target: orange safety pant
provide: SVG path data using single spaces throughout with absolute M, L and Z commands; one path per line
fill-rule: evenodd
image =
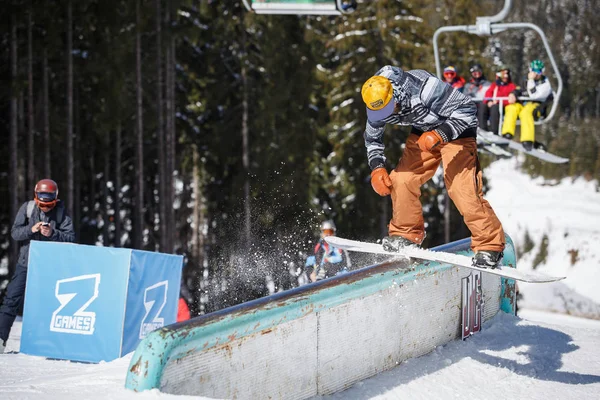
M 388 227 L 390 236 L 401 236 L 416 243 L 421 243 L 425 236 L 424 219 L 420 200 L 421 192 L 420 187 L 432 178 L 442 161 L 444 169 L 444 179 L 448 194 L 458 209 L 472 235 L 471 249 L 476 252 L 481 250 L 502 251 L 505 245 L 505 237 L 502 226 L 490 205 L 483 197 L 482 184 L 482 172 L 478 160 L 476 138 L 458 139 L 438 146 L 430 153 L 421 151 L 417 143 L 418 135 L 410 134 L 407 140 L 405 150 L 395 170 L 390 173 L 392 184 L 391 192 L 393 215 Z

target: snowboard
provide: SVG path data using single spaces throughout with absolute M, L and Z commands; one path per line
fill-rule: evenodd
M 506 146 L 537 158 L 547 162 L 558 164 L 570 162 L 568 158 L 561 157 L 540 149 L 536 149 L 526 150 L 521 143 L 492 133 L 478 128 L 478 138 L 490 144 L 494 144 L 500 146 Z
M 329 236 L 324 238 L 329 244 L 335 247 L 350 251 L 388 255 L 401 258 L 412 259 L 419 259 L 423 260 L 449 264 L 495 275 L 524 282 L 535 283 L 541 283 L 558 281 L 566 278 L 564 277 L 556 277 L 533 271 L 523 271 L 507 266 L 501 266 L 491 269 L 473 266 L 471 257 L 463 255 L 424 249 L 416 247 L 404 247 L 401 252 L 391 252 L 384 250 L 382 245 L 377 243 L 370 243 L 341 238 L 336 236 Z
M 506 146 L 488 142 L 479 137 L 478 136 L 477 141 L 478 150 L 482 152 L 500 157 L 510 158 L 514 155 L 506 149 Z

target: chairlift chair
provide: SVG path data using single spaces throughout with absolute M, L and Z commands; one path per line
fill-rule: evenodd
M 461 31 L 482 36 L 489 36 L 510 29 L 531 29 L 538 33 L 543 43 L 549 59 L 552 66 L 554 75 L 557 81 L 557 90 L 553 92 L 552 106 L 546 116 L 535 121 L 536 126 L 545 123 L 552 119 L 556 111 L 563 88 L 563 81 L 544 32 L 536 25 L 531 23 L 518 22 L 514 23 L 498 23 L 507 16 L 512 4 L 512 0 L 506 0 L 503 9 L 497 14 L 493 16 L 483 17 L 476 17 L 476 25 L 462 25 L 441 27 L 436 30 L 433 37 L 433 45 L 437 76 L 441 78 L 441 66 L 438 45 L 437 41 L 440 34 L 444 32 L 454 32 Z M 527 101 L 528 97 L 519 97 L 519 100 Z
M 304 15 L 339 15 L 353 12 L 357 8 L 356 0 L 265 0 L 243 0 L 244 5 L 248 11 L 253 11 L 259 14 L 281 14 Z

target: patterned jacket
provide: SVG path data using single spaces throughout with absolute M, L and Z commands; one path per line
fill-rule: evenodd
M 417 130 L 422 132 L 434 130 L 447 142 L 457 139 L 467 130 L 475 132 L 477 126 L 476 107 L 472 100 L 428 72 L 423 70 L 416 70 L 404 71 L 398 67 L 386 66 L 381 69 L 376 74 L 387 78 L 392 82 L 394 100 L 399 107 L 393 114 L 381 121 L 367 121 L 364 137 L 366 146 L 369 166 L 374 169 L 385 164 L 383 137 L 386 123 L 408 126 L 412 126 Z

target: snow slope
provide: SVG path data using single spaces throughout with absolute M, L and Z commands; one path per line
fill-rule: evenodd
M 518 251 L 524 248 L 526 231 L 534 244 L 533 249 L 524 254 L 518 254 L 517 263 L 519 269 L 529 270 L 533 268 L 534 261 L 540 250 L 544 236 L 546 234 L 548 255 L 544 261 L 536 268 L 550 275 L 568 276 L 566 280 L 557 283 L 541 285 L 531 284 L 518 284 L 523 297 L 520 307 L 566 313 L 600 320 L 600 281 L 598 277 L 600 266 L 600 195 L 597 189 L 598 183 L 594 181 L 589 182 L 581 178 L 574 180 L 565 178 L 559 182 L 548 182 L 541 178 L 533 178 L 517 170 L 519 159 L 516 157 L 511 159 L 498 160 L 483 171 L 491 187 L 485 195 L 500 219 L 506 232 L 512 237 Z
M 483 331 L 465 341 L 454 341 L 423 357 L 406 361 L 399 367 L 358 383 L 344 392 L 313 399 L 327 398 L 352 400 L 365 399 L 445 399 L 456 398 L 513 399 L 597 399 L 600 392 L 600 322 L 562 315 L 536 312 L 524 312 L 525 320 L 501 313 L 483 326 Z M 96 365 L 53 360 L 19 354 L 0 354 L 0 398 L 8 400 L 35 399 L 87 399 L 91 400 L 122 399 L 178 399 L 190 397 L 169 395 L 155 391 L 136 393 L 124 389 L 123 385 L 131 354 L 121 359 Z M 21 322 L 17 322 L 8 344 L 7 351 L 18 351 Z
M 533 312 L 528 314 L 532 319 L 547 320 L 553 323 L 528 321 L 501 313 L 483 326 L 483 331 L 465 341 L 454 341 L 425 356 L 404 362 L 401 367 L 382 373 L 377 376 L 359 383 L 347 390 L 333 395 L 315 398 L 352 399 L 481 399 L 491 400 L 499 399 L 598 399 L 600 391 L 600 363 L 597 347 L 600 343 L 600 322 L 571 317 Z

